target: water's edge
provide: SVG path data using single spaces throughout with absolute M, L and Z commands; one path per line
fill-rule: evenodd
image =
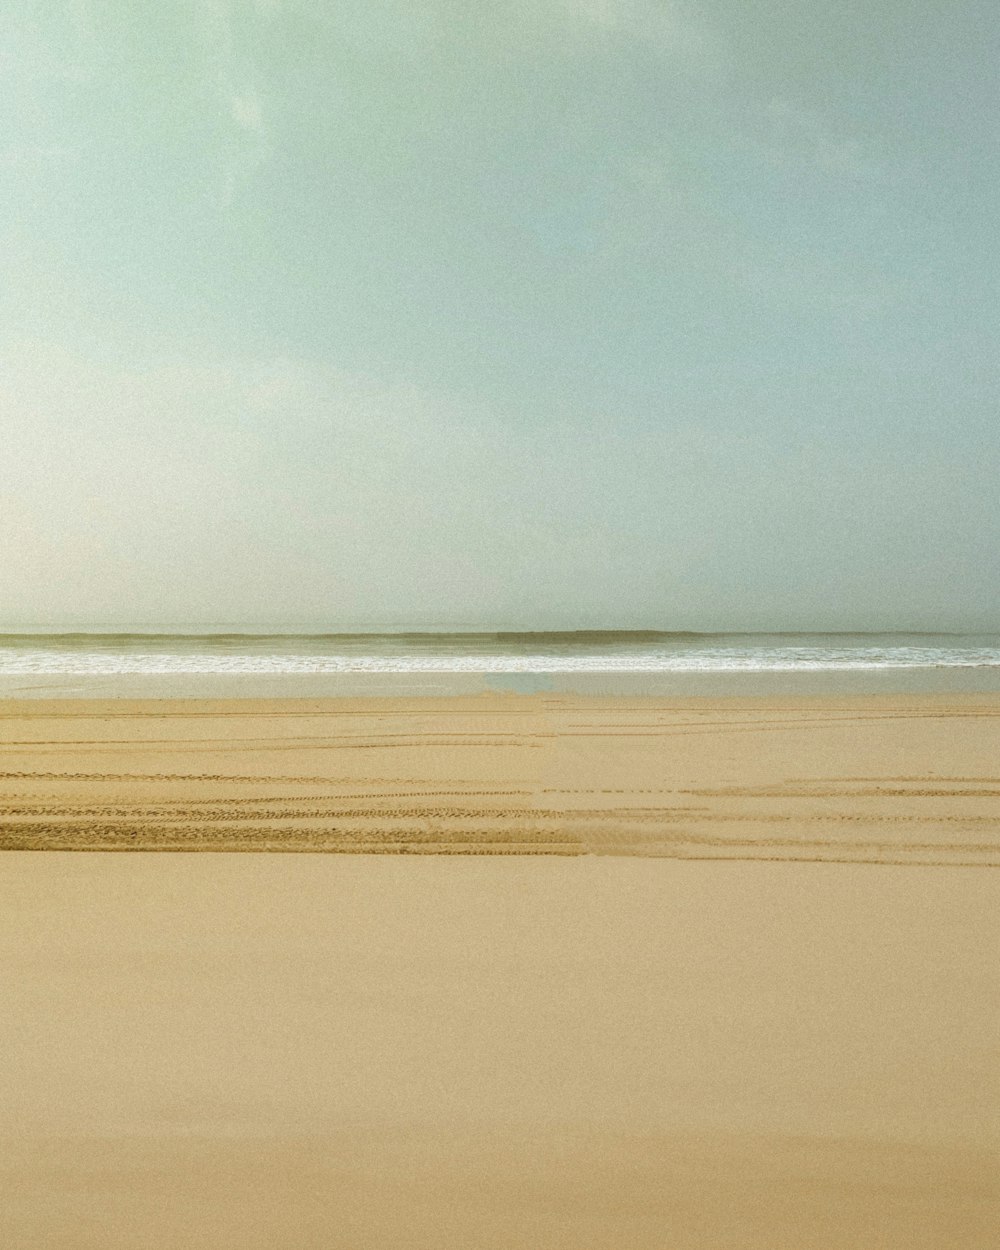
M 725 695 L 1000 692 L 1000 635 L 905 633 L 831 634 L 778 633 L 740 634 L 600 630 L 541 632 L 250 633 L 230 630 L 205 633 L 107 632 L 24 632 L 0 634 L 0 695 L 8 697 L 278 697 L 447 695 L 495 691 L 641 695 Z

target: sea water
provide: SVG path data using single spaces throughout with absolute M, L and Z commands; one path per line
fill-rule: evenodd
M 740 693 L 1000 690 L 1000 635 L 908 633 L 709 633 L 601 630 L 545 632 L 426 631 L 320 632 L 263 632 L 233 627 L 146 633 L 111 629 L 71 632 L 24 630 L 0 635 L 0 692 L 9 696 L 55 695 L 281 695 L 455 693 L 487 689 L 576 691 L 582 693 Z

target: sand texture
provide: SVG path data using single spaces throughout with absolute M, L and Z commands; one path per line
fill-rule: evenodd
M 996 1250 L 1000 1207 L 1000 874 L 982 868 L 581 858 L 11 853 L 0 857 L 0 1246 L 17 1250 L 361 1250 Z
M 602 853 L 662 856 L 1000 865 L 1000 697 L 988 695 L 706 700 L 487 695 L 439 699 L 164 701 L 28 701 L 0 703 L 0 846 L 7 849 L 308 850 L 381 852 Z
M 7 703 L 1 708 L 0 831 L 0 902 L 0 1245 L 6 1250 L 469 1250 L 996 1250 L 1000 1225 L 1000 871 L 1000 703 L 988 697 L 680 701 L 494 696 L 420 701 Z M 244 855 L 225 849 L 458 852 L 454 854 Z M 148 850 L 217 850 L 221 854 L 148 854 Z

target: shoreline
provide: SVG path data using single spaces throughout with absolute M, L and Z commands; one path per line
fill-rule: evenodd
M 0 700 L 100 699 L 114 701 L 177 699 L 237 700 L 341 698 L 379 699 L 472 697 L 485 694 L 548 695 L 575 698 L 728 698 L 956 696 L 1000 695 L 1000 666 L 937 667 L 735 671 L 591 672 L 400 672 L 228 674 L 217 673 L 159 674 L 13 674 L 0 671 Z

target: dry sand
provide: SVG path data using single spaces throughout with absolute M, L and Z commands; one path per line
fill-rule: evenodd
M 5 1250 L 396 1250 L 996 1250 L 1000 1225 L 1000 958 L 999 703 L 988 698 L 694 702 L 494 698 L 448 703 L 4 705 L 0 828 L 8 846 L 254 846 L 487 849 L 627 852 L 579 857 L 6 854 L 0 858 L 0 1241 Z
M 998 695 L 686 700 L 487 695 L 444 699 L 0 702 L 0 847 L 11 849 L 235 849 L 583 853 L 1000 865 L 1000 699 Z

